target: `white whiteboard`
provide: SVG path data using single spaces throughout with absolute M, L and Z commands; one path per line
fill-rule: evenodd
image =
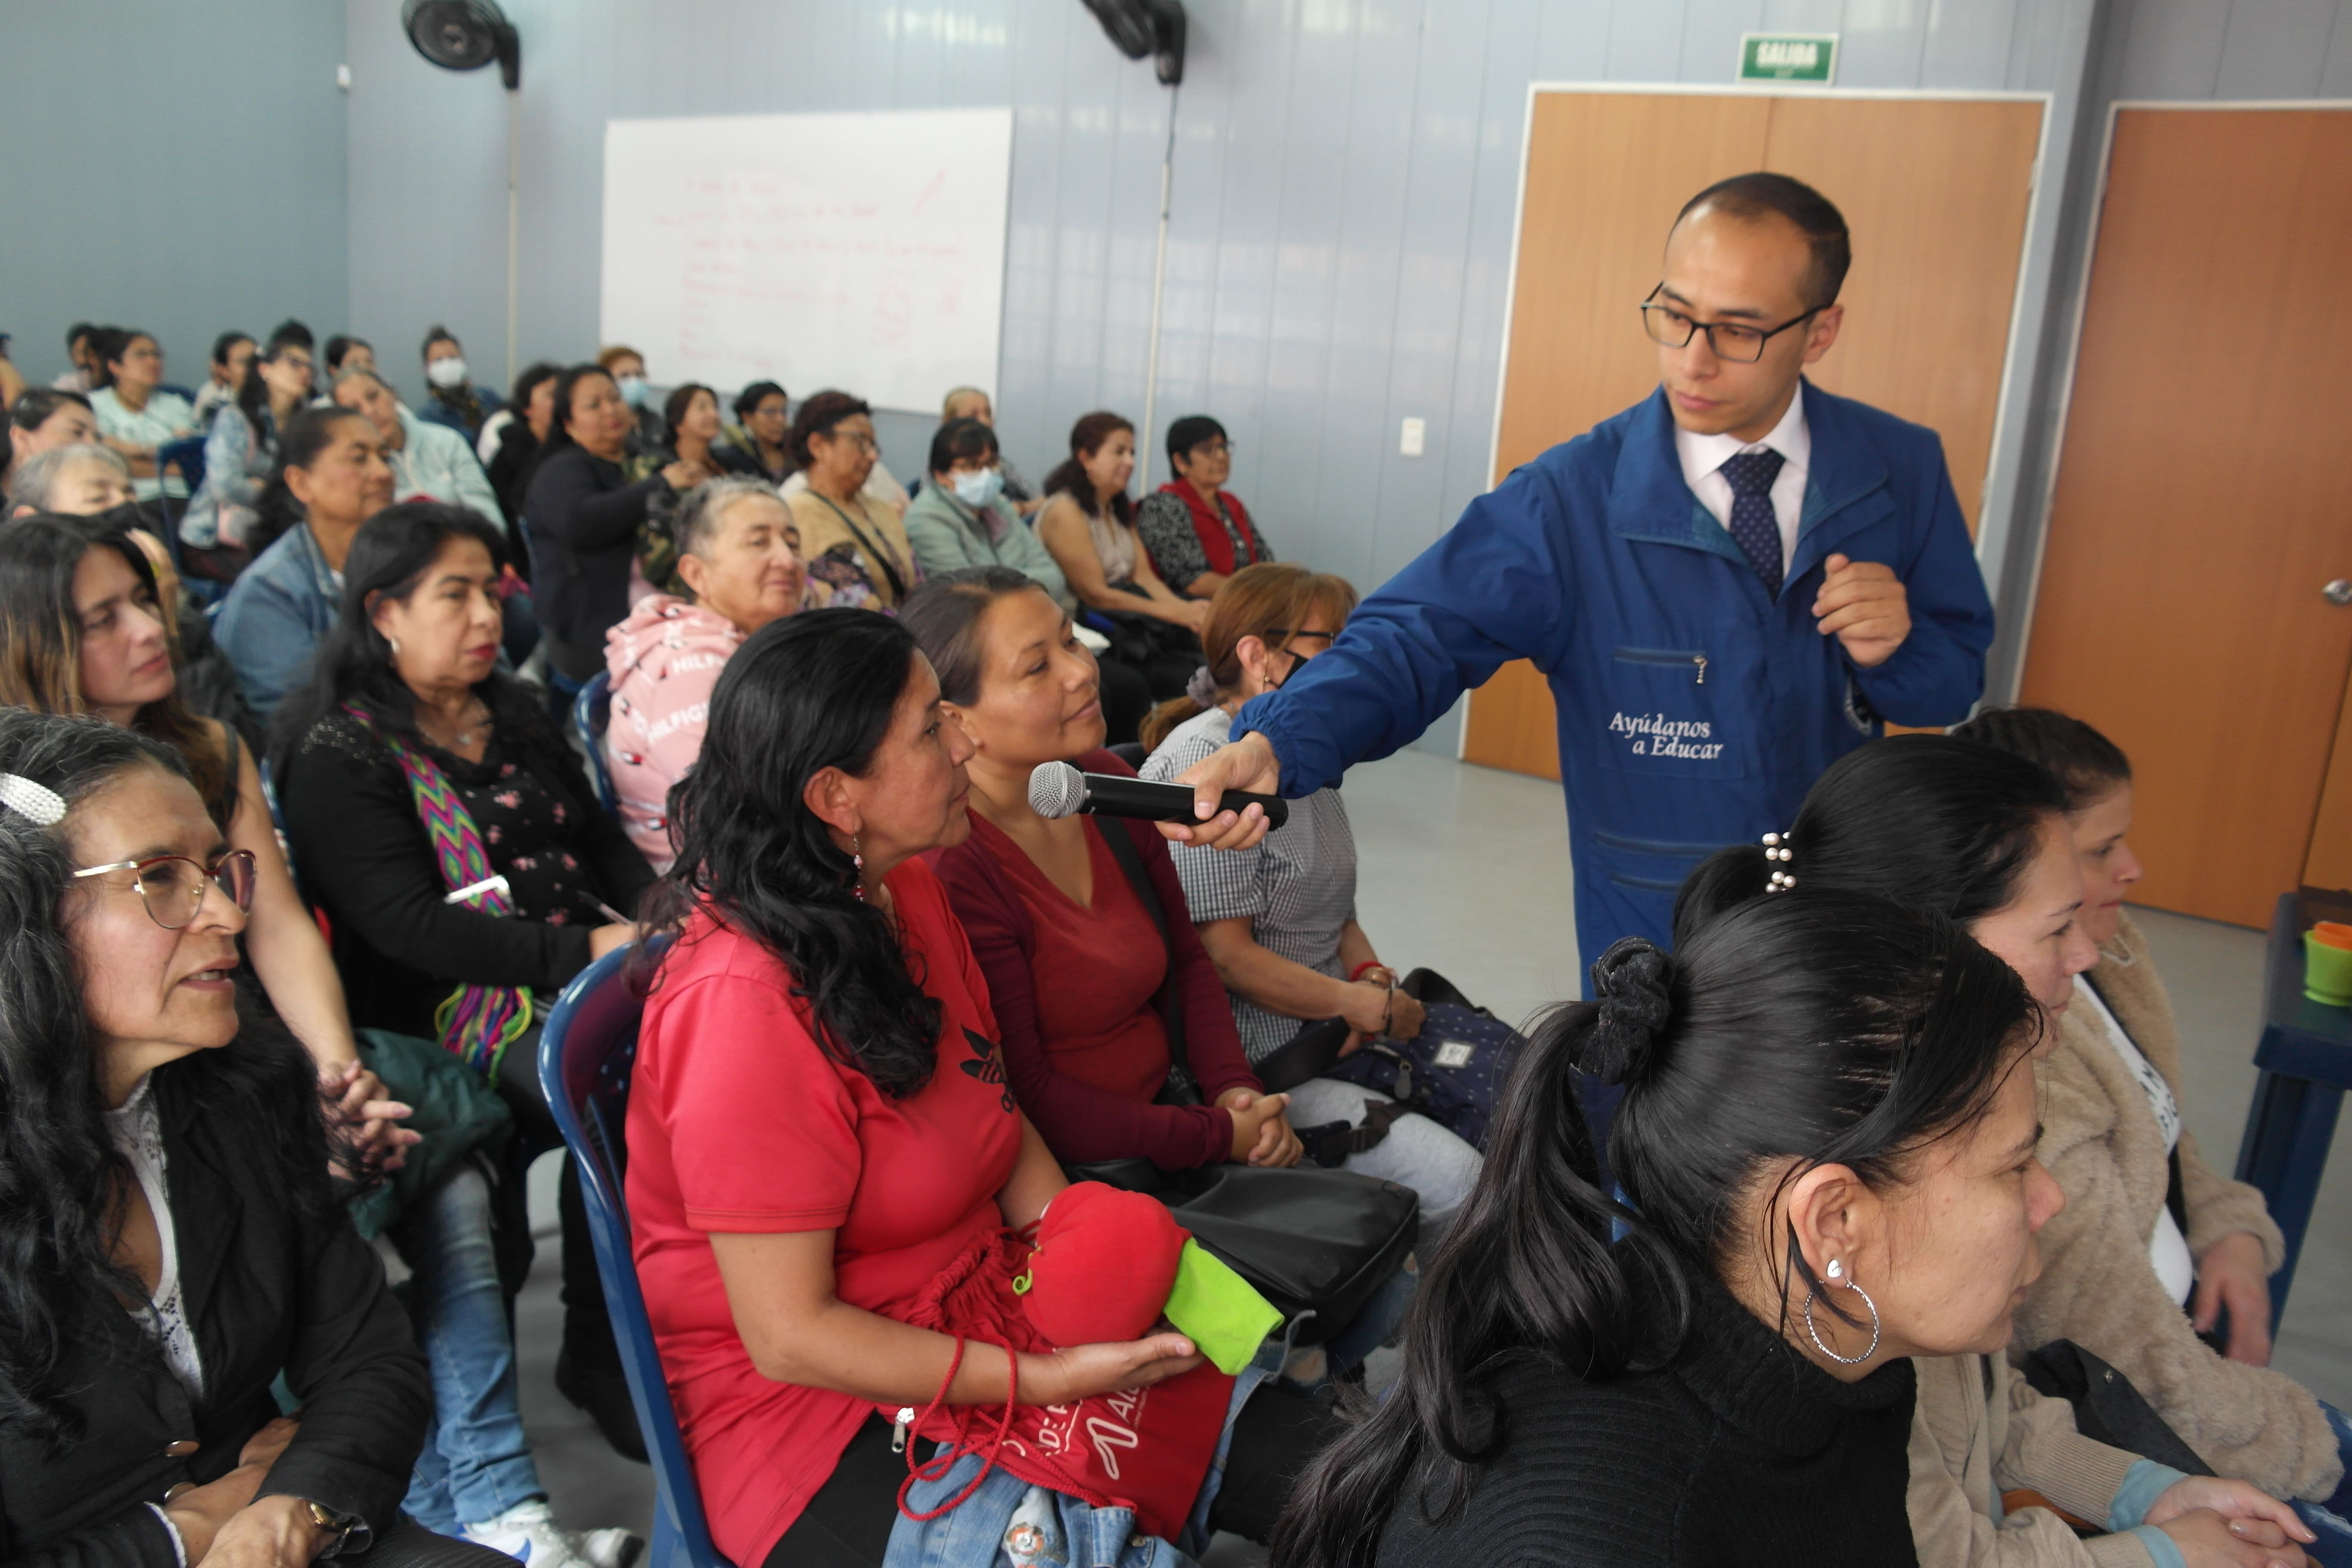
M 836 386 L 884 407 L 934 412 L 947 390 L 965 383 L 993 389 L 999 355 L 1012 136 L 1012 110 L 1000 109 L 714 117 L 607 121 L 605 137 L 601 339 L 638 348 L 656 384 L 708 382 L 727 400 L 748 381 L 775 379 L 795 398 Z

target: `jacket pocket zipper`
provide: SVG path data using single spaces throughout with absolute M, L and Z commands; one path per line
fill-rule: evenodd
M 1619 660 L 1633 663 L 1668 666 L 1691 665 L 1695 670 L 1695 685 L 1704 685 L 1709 658 L 1702 652 L 1685 650 L 1654 649 L 1619 647 L 1613 656 Z

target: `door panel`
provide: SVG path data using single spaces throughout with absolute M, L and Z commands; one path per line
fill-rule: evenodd
M 2042 115 L 2039 101 L 2012 100 L 1901 100 L 1559 91 L 1538 94 L 1532 115 L 1495 479 L 1637 401 L 1656 384 L 1655 353 L 1636 319 L 1636 305 L 1656 281 L 1665 234 L 1683 201 L 1715 180 L 1760 167 L 1811 182 L 1841 206 L 1853 237 L 1854 262 L 1842 297 L 1849 310 L 1840 341 L 1811 374 L 1824 389 L 1860 398 L 1938 430 L 1972 531 L 1981 504 Z M 1530 665 L 1512 664 L 1472 698 L 1463 754 L 1473 762 L 1558 778 L 1554 710 L 1548 689 Z
M 2352 251 L 2352 111 L 2119 110 L 2021 693 L 2023 701 L 2075 713 L 2108 734 L 2135 761 L 2136 845 L 2147 868 L 2138 902 L 2242 924 L 2266 927 L 2275 896 L 2301 882 L 2352 658 L 2352 610 L 2327 603 L 2321 585 L 2352 572 L 2352 358 L 2315 330 L 2340 298 L 2344 257 Z

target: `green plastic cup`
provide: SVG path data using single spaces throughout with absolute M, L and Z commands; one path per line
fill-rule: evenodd
M 2352 1006 L 2352 950 L 2335 947 L 2319 940 L 2315 932 L 2305 932 L 2304 938 L 2306 951 L 2306 973 L 2305 994 L 2311 1000 L 2332 1006 Z

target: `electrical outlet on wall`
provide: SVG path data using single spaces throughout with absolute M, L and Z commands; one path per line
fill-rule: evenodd
M 348 64 L 339 64 L 336 69 L 336 84 L 339 89 L 348 93 L 352 86 L 352 70 Z
M 1399 450 L 1401 456 L 1420 458 L 1425 451 L 1426 420 L 1421 417 L 1404 417 L 1402 422 Z

